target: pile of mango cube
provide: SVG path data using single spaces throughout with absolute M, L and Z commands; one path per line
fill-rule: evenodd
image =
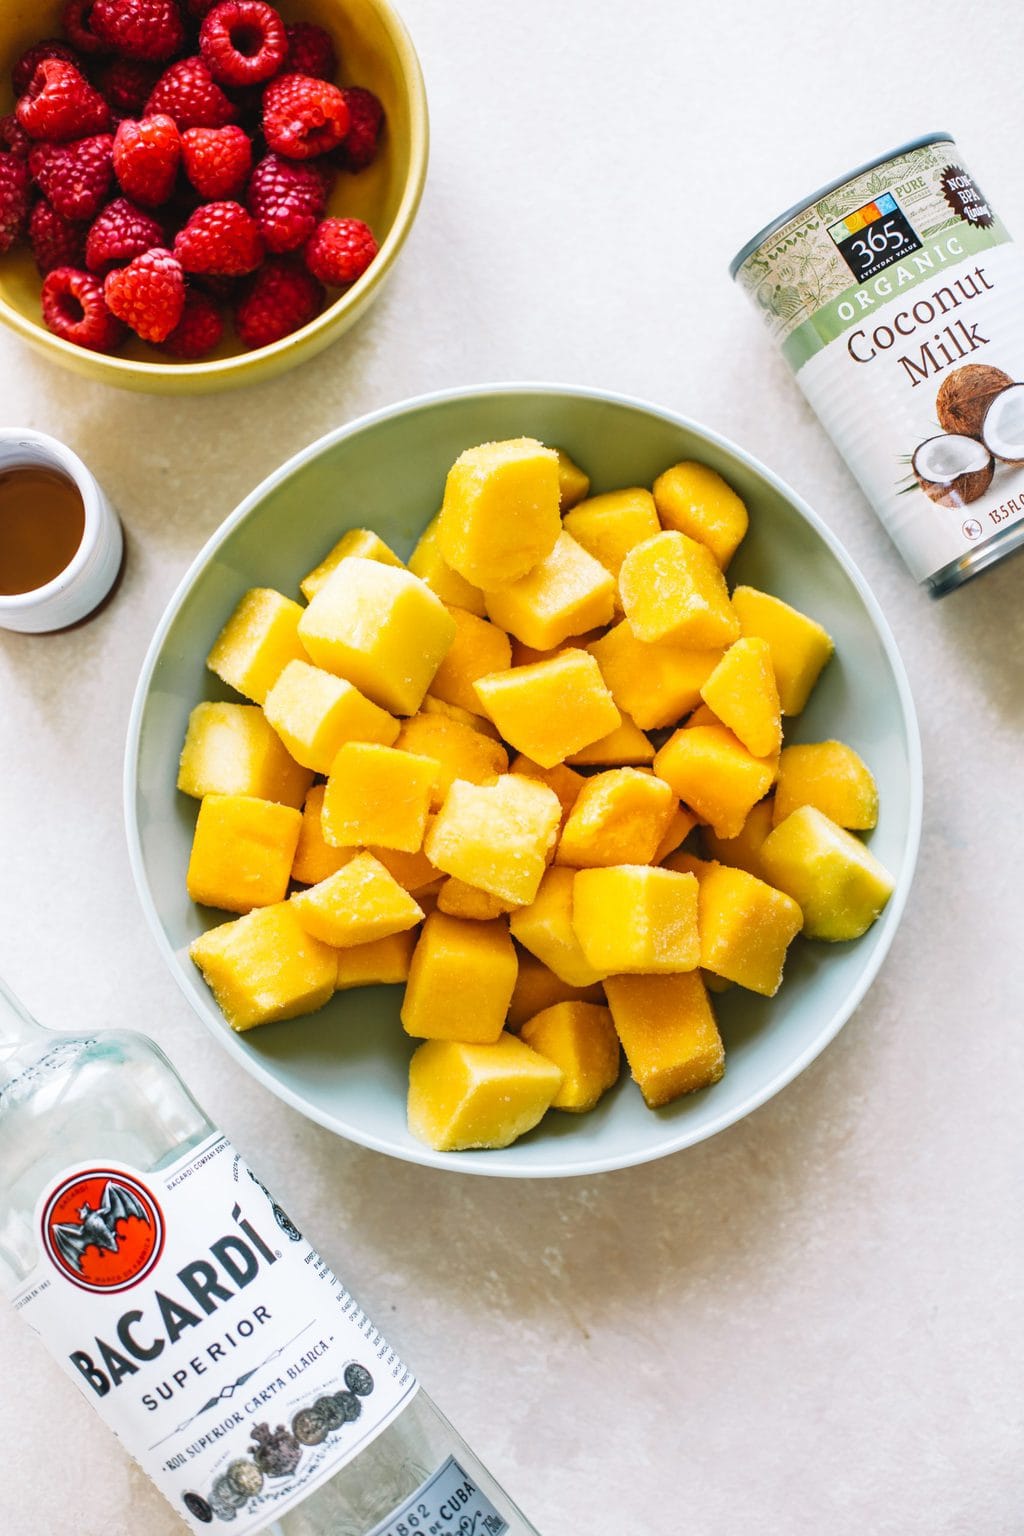
M 305 605 L 267 587 L 247 592 L 214 645 L 207 665 L 248 702 L 202 702 L 192 711 L 177 784 L 200 802 L 186 884 L 194 902 L 240 915 L 196 938 L 189 952 L 236 1031 L 318 1010 L 338 989 L 403 983 L 402 1027 L 420 1043 L 411 1060 L 408 1117 L 412 1132 L 438 1150 L 507 1146 L 555 1109 L 590 1111 L 618 1079 L 622 1051 L 647 1104 L 656 1108 L 721 1078 L 725 1055 L 708 992 L 734 985 L 774 996 L 794 936 L 836 941 L 859 937 L 883 909 L 893 882 L 857 835 L 876 825 L 877 793 L 871 772 L 851 748 L 837 740 L 783 747 L 782 718 L 799 715 L 834 646 L 819 622 L 751 586 L 729 591 L 724 573 L 748 526 L 745 504 L 713 470 L 692 461 L 668 468 L 652 486 L 589 496 L 588 478 L 565 453 L 522 438 L 468 449 L 449 471 L 442 507 L 405 563 L 371 530 L 350 530 L 300 585 Z

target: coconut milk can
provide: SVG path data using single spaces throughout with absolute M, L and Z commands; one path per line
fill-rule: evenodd
M 838 180 L 763 229 L 736 257 L 730 271 L 756 304 L 804 392 L 918 581 L 940 596 L 1024 544 L 1024 257 L 981 192 L 949 134 L 935 132 Z

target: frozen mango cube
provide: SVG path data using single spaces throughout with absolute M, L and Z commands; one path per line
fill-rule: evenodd
M 548 660 L 568 649 L 585 649 L 604 632 L 601 627 L 578 635 L 570 636 L 555 647 L 539 649 L 530 646 L 513 636 L 511 637 L 512 647 L 511 666 L 516 667 L 529 665 Z
M 398 568 L 404 568 L 403 562 L 385 542 L 372 530 L 361 528 L 350 530 L 343 535 L 320 564 L 300 582 L 300 589 L 308 604 L 344 559 L 355 557 L 372 560 Z
M 556 764 L 549 768 L 543 768 L 521 752 L 512 762 L 509 770 L 514 774 L 530 778 L 547 785 L 558 797 L 564 815 L 570 812 L 587 779 L 564 764 Z
M 722 722 L 710 707 L 705 703 L 701 703 L 686 719 L 683 728 L 688 729 L 699 726 L 713 725 L 721 725 Z
M 611 976 L 606 984 L 609 1007 L 633 1077 L 649 1107 L 658 1108 L 683 1095 L 716 1083 L 724 1074 L 724 1050 L 701 973 L 695 971 L 669 976 Z
M 484 596 L 490 619 L 536 650 L 549 650 L 567 639 L 611 621 L 615 600 L 615 583 L 608 571 L 565 531 L 560 532 L 552 550 L 522 578 Z
M 453 877 L 447 877 L 441 884 L 437 893 L 437 910 L 453 917 L 476 921 L 487 921 L 516 910 L 513 904 Z
M 776 758 L 756 758 L 724 725 L 711 725 L 678 730 L 662 748 L 655 757 L 655 770 L 687 805 L 721 837 L 734 837 L 740 832 L 751 809 L 770 789 L 776 774 Z
M 618 1080 L 620 1069 L 620 1044 L 608 1008 L 579 1002 L 561 1002 L 539 1013 L 524 1023 L 520 1036 L 525 1043 L 559 1067 L 563 1074 L 561 1087 L 552 1102 L 552 1107 L 575 1112 L 589 1112 Z
M 573 893 L 575 872 L 568 868 L 552 867 L 544 876 L 532 903 L 513 912 L 509 919 L 512 936 L 561 981 L 573 987 L 585 988 L 603 979 L 605 972 L 590 963 L 583 952 L 573 924 Z
M 176 786 L 184 793 L 200 799 L 208 794 L 247 795 L 299 808 L 313 780 L 313 772 L 294 761 L 258 706 L 204 701 L 191 710 Z
M 573 926 L 587 960 L 600 974 L 637 973 L 656 974 L 694 969 L 701 962 L 697 914 L 698 885 L 693 876 L 661 868 L 632 865 L 578 871 L 575 877 L 573 899 Z
M 878 813 L 878 789 L 871 771 L 853 748 L 839 741 L 829 740 L 783 748 L 780 758 L 778 780 L 774 803 L 774 824 L 778 824 L 803 805 L 813 805 L 836 824 L 849 830 L 870 830 L 876 825 Z
M 638 766 L 652 763 L 655 757 L 655 748 L 646 736 L 627 715 L 622 715 L 619 725 L 606 735 L 571 754 L 567 761 L 572 765 L 607 767 Z
M 292 904 L 303 927 L 325 943 L 341 948 L 364 944 L 410 929 L 423 919 L 424 914 L 410 894 L 396 882 L 384 866 L 368 852 L 361 852 L 337 872 L 315 886 L 292 897 Z
M 485 613 L 484 594 L 448 565 L 441 553 L 438 537 L 439 514 L 428 525 L 409 558 L 408 569 L 421 579 L 440 599 L 446 606 L 459 608 L 482 617 Z
M 475 686 L 478 698 L 506 741 L 547 769 L 615 730 L 622 720 L 592 655 L 572 647 L 546 661 L 501 672 L 480 679 Z
M 764 878 L 760 857 L 760 849 L 773 827 L 773 801 L 769 798 L 754 804 L 736 837 L 720 838 L 710 828 L 706 828 L 703 834 L 705 846 L 712 858 L 728 866 L 744 870 L 760 879 Z
M 508 1028 L 517 1030 L 524 1021 L 545 1008 L 564 1001 L 578 1001 L 599 1004 L 604 1000 L 603 990 L 598 983 L 584 988 L 568 985 L 529 951 L 519 951 L 519 969 L 508 1015 Z
M 337 951 L 309 934 L 300 923 L 290 901 L 258 909 L 198 936 L 189 947 L 190 956 L 199 969 L 231 1027 L 240 1032 L 257 1025 L 288 1019 L 317 1010 L 335 993 L 337 975 Z
M 700 694 L 719 721 L 729 728 L 754 756 L 766 757 L 779 752 L 782 738 L 781 709 L 769 647 L 766 641 L 755 637 L 745 637 L 736 641 L 724 654 L 702 686 Z
M 708 546 L 721 569 L 726 569 L 747 531 L 749 518 L 744 503 L 723 478 L 708 466 L 692 461 L 684 461 L 665 471 L 653 484 L 654 498 L 663 528 L 680 532 Z
M 624 556 L 637 545 L 661 531 L 653 497 L 648 490 L 640 488 L 629 488 L 592 497 L 577 506 L 563 519 L 564 529 L 617 580 Z
M 514 987 L 518 962 L 505 919 L 500 918 L 487 922 L 463 920 L 436 911 L 427 918 L 415 949 L 401 1012 L 402 1023 L 406 1033 L 421 1038 L 493 1044 L 501 1034 Z
M 493 1044 L 470 1044 L 431 1039 L 417 1049 L 410 1064 L 408 1122 L 411 1133 L 437 1151 L 455 1151 L 482 1148 L 498 1149 L 508 1146 L 539 1123 L 561 1085 L 561 1069 L 513 1036 L 504 1034 Z
M 404 983 L 408 977 L 417 936 L 415 930 L 409 929 L 382 938 L 346 948 L 338 951 L 337 990 L 347 990 L 363 986 Z
M 403 722 L 397 745 L 399 749 L 432 759 L 438 766 L 438 773 L 432 792 L 432 808 L 439 808 L 456 778 L 476 784 L 490 784 L 508 770 L 508 755 L 501 744 L 457 720 L 434 714 L 420 713 Z
M 741 869 L 717 865 L 699 884 L 699 924 L 701 943 L 701 964 L 718 975 L 764 996 L 774 996 L 780 985 L 787 948 L 804 924 L 801 909 L 792 898 Z
M 322 810 L 322 825 L 327 844 L 340 847 L 377 845 L 409 853 L 417 853 L 423 842 L 433 787 L 440 771 L 437 761 L 394 748 L 366 743 L 348 743 L 338 753 L 328 779 Z
M 665 644 L 651 645 L 637 639 L 625 620 L 588 646 L 618 707 L 644 731 L 674 724 L 699 703 L 701 688 L 719 661 L 720 651 Z
M 656 776 L 631 768 L 620 768 L 595 775 L 587 781 L 565 824 L 556 856 L 556 863 L 579 868 L 625 864 L 645 864 L 653 861 L 678 802 L 668 784 Z
M 783 715 L 795 715 L 801 712 L 821 672 L 834 650 L 833 641 L 821 625 L 776 597 L 748 586 L 737 586 L 732 601 L 744 636 L 764 639 L 769 645 Z
M 519 579 L 552 550 L 561 528 L 558 459 L 554 452 L 531 438 L 481 444 L 462 453 L 448 474 L 438 528 L 438 541 L 443 559 L 474 586 L 490 591 Z
M 298 603 L 269 588 L 255 588 L 245 594 L 215 642 L 207 658 L 207 665 L 210 670 L 245 697 L 262 704 L 268 692 L 288 663 L 306 655 L 297 630 L 304 611 Z
M 426 838 L 425 853 L 441 871 L 513 904 L 525 904 L 533 901 L 557 837 L 562 812 L 557 797 L 545 784 L 512 775 L 503 775 L 493 785 L 477 786 L 456 779 Z
M 469 712 L 479 712 L 480 704 L 474 685 L 478 679 L 491 673 L 507 670 L 511 664 L 511 645 L 507 634 L 494 624 L 467 611 L 452 607 L 450 612 L 455 628 L 453 641 L 430 686 L 432 696 Z
M 406 715 L 415 713 L 454 637 L 455 624 L 441 600 L 410 572 L 356 556 L 343 560 L 315 596 L 299 623 L 299 637 L 315 664 L 342 677 L 384 710 Z
M 325 786 L 319 783 L 310 788 L 303 808 L 302 821 L 291 873 L 292 880 L 307 885 L 317 884 L 344 866 L 354 855 L 357 850 L 353 848 L 335 848 L 326 843 L 323 834 L 321 816 Z
M 843 941 L 860 937 L 878 917 L 891 896 L 895 882 L 887 870 L 865 845 L 814 807 L 806 804 L 781 822 L 762 844 L 761 859 L 767 880 L 797 901 L 803 913 L 803 934 L 812 939 Z
M 340 748 L 348 741 L 367 741 L 392 746 L 400 730 L 399 721 L 361 694 L 351 683 L 304 661 L 296 660 L 287 665 L 267 695 L 264 707 L 266 717 L 296 761 L 318 773 L 327 774 Z
M 187 874 L 187 887 L 190 898 L 198 903 L 240 913 L 282 901 L 286 894 L 302 822 L 300 811 L 278 803 L 247 796 L 211 794 L 203 798 L 197 819 Z
M 558 465 L 560 507 L 564 514 L 587 496 L 590 488 L 590 478 L 563 449 L 555 449 Z
M 731 644 L 740 635 L 739 621 L 732 608 L 723 575 L 709 549 L 682 533 L 665 530 L 635 547 L 623 559 L 619 580 L 620 595 L 627 620 L 638 639 L 653 644 L 669 643 L 692 648 L 720 649 Z

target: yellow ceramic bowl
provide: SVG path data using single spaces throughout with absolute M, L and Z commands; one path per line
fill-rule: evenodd
M 334 38 L 341 64 L 341 83 L 363 85 L 378 94 L 386 113 L 386 128 L 377 162 L 359 175 L 340 175 L 327 212 L 366 220 L 380 244 L 380 253 L 361 279 L 337 297 L 313 322 L 277 343 L 254 351 L 243 351 L 230 331 L 220 349 L 199 363 L 178 362 L 137 340 L 113 355 L 93 353 L 61 340 L 48 330 L 41 319 L 39 275 L 27 247 L 0 258 L 0 319 L 51 359 L 85 377 L 128 389 L 165 394 L 199 394 L 265 380 L 313 356 L 350 327 L 372 302 L 390 272 L 415 217 L 425 180 L 429 141 L 426 99 L 420 65 L 407 31 L 387 0 L 274 0 L 286 21 L 307 20 L 325 27 Z M 12 110 L 11 69 L 22 52 L 36 40 L 61 35 L 62 0 L 2 0 L 0 7 L 0 114 Z

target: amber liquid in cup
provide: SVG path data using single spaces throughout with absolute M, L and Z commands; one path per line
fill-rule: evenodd
M 51 582 L 70 564 L 81 544 L 85 526 L 85 509 L 81 494 L 72 480 L 53 470 L 29 465 L 0 471 L 0 595 L 9 596 L 35 591 Z

